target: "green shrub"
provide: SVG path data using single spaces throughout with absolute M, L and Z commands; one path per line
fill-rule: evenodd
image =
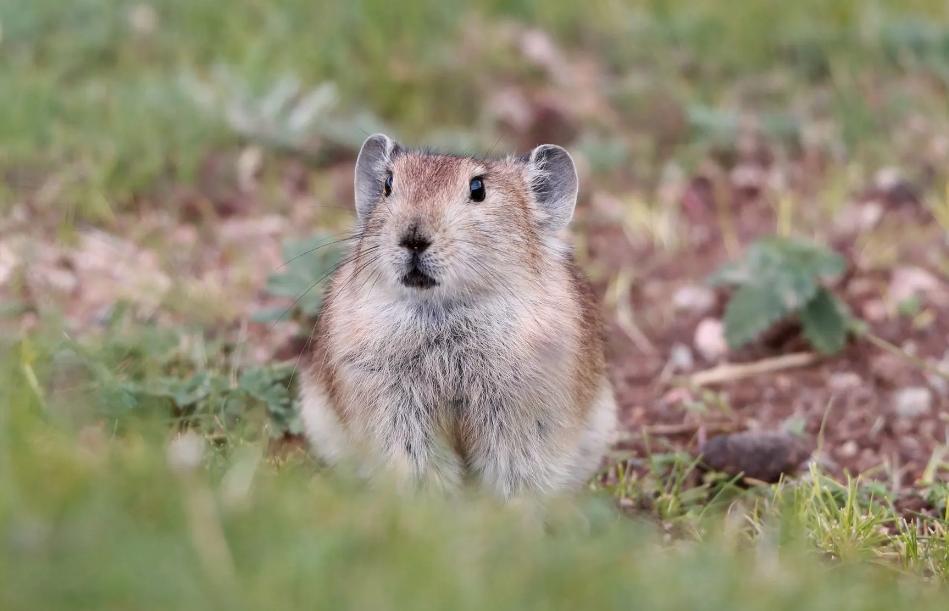
M 724 266 L 710 278 L 711 284 L 730 286 L 736 288 L 726 307 L 724 322 L 726 339 L 732 348 L 738 348 L 754 340 L 775 323 L 788 316 L 798 316 L 805 335 L 813 347 L 822 353 L 829 354 L 839 351 L 846 342 L 849 324 L 846 308 L 823 284 L 839 276 L 846 267 L 842 257 L 828 249 L 791 239 L 771 237 L 755 242 L 740 261 Z

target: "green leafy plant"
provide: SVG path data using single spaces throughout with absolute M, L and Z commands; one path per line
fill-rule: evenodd
M 219 65 L 211 71 L 210 80 L 191 74 L 182 79 L 184 91 L 213 121 L 222 119 L 232 131 L 244 138 L 273 149 L 292 152 L 316 159 L 328 147 L 357 150 L 365 134 L 385 130 L 385 125 L 371 113 L 366 111 L 352 113 L 341 104 L 335 83 L 328 81 L 308 89 L 295 74 L 285 74 L 268 83 L 264 88 L 256 87 L 234 69 Z
M 284 362 L 262 363 L 249 362 L 241 345 L 227 339 L 210 337 L 197 329 L 173 329 L 144 325 L 123 308 L 106 324 L 100 336 L 60 342 L 45 349 L 56 373 L 56 386 L 47 393 L 53 401 L 68 405 L 77 403 L 94 406 L 96 415 L 107 418 L 117 426 L 130 423 L 135 415 L 169 418 L 175 427 L 192 429 L 214 440 L 240 435 L 255 436 L 260 429 L 275 438 L 302 433 L 302 428 L 295 402 L 298 363 L 294 358 Z
M 271 433 L 275 436 L 286 434 L 299 434 L 303 433 L 298 408 L 295 404 L 291 389 L 296 372 L 296 365 L 292 363 L 281 363 L 275 365 L 249 368 L 241 373 L 235 391 L 263 405 L 267 412 L 271 425 Z
M 260 310 L 254 314 L 253 319 L 257 322 L 274 322 L 288 317 L 303 318 L 315 316 L 319 310 L 323 297 L 320 285 L 336 267 L 342 255 L 342 249 L 334 239 L 323 232 L 308 238 L 287 240 L 283 246 L 284 265 L 269 276 L 264 291 L 275 297 L 294 299 L 289 307 L 285 305 Z
M 849 326 L 849 317 L 845 307 L 823 284 L 841 275 L 845 268 L 845 262 L 841 256 L 825 248 L 793 239 L 770 237 L 754 243 L 740 261 L 725 265 L 710 277 L 712 285 L 735 287 L 735 291 L 727 304 L 724 320 L 726 341 L 733 348 L 738 348 L 757 338 L 777 321 L 795 314 L 800 320 L 804 334 L 813 347 L 824 354 L 838 352 L 845 344 Z
M 111 387 L 100 380 L 104 393 L 116 400 L 120 411 L 136 411 L 153 407 L 168 409 L 184 425 L 196 428 L 212 437 L 237 429 L 237 421 L 247 418 L 254 408 L 263 408 L 270 425 L 268 431 L 272 437 L 281 437 L 287 434 L 300 434 L 302 430 L 291 392 L 294 373 L 293 363 L 279 363 L 274 365 L 250 366 L 237 374 L 236 381 L 230 372 L 212 369 L 197 371 L 190 375 L 177 375 L 171 371 L 158 373 L 143 380 L 112 379 Z M 122 415 L 112 410 L 115 417 Z

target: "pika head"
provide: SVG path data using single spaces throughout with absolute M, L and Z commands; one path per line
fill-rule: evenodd
M 578 191 L 578 178 L 572 158 L 561 146 L 541 145 L 525 155 L 493 160 L 408 150 L 381 133 L 367 138 L 359 152 L 355 172 L 355 202 L 358 219 L 360 273 L 372 274 L 375 287 L 419 299 L 443 299 L 501 290 L 511 291 L 515 282 L 541 272 L 545 260 L 563 253 L 564 245 L 561 234 L 572 218 Z

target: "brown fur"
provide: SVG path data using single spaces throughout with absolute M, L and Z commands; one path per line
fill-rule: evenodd
M 486 160 L 399 150 L 388 159 L 394 194 L 365 209 L 353 252 L 331 279 L 314 331 L 314 346 L 303 382 L 312 397 L 304 401 L 305 422 L 316 446 L 341 434 L 354 439 L 338 445 L 375 449 L 382 464 L 411 467 L 418 477 L 425 468 L 446 482 L 478 475 L 505 497 L 530 487 L 548 491 L 576 483 L 594 467 L 605 446 L 615 410 L 606 380 L 600 312 L 592 290 L 558 237 L 540 227 L 543 212 L 531 191 L 529 167 L 520 159 Z M 416 290 L 402 288 L 390 268 L 404 253 L 397 244 L 407 227 L 416 227 L 434 242 L 431 266 L 439 281 L 434 289 Z M 491 191 L 484 204 L 463 201 L 468 180 L 481 175 Z M 496 300 L 500 309 L 468 319 L 467 310 L 478 311 Z M 328 409 L 339 425 L 327 425 L 323 409 Z M 451 452 L 458 467 L 444 462 L 443 451 Z M 388 398 L 373 395 L 391 388 L 398 393 Z M 523 396 L 524 405 L 509 403 L 513 395 Z M 429 395 L 438 404 L 416 403 Z M 447 447 L 436 451 L 437 439 L 442 439 Z M 464 380 L 473 388 L 455 388 Z M 470 377 L 484 370 L 484 380 Z

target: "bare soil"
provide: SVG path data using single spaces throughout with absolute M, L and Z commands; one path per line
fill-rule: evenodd
M 731 432 L 797 430 L 810 437 L 817 448 L 815 459 L 833 473 L 874 475 L 898 487 L 916 484 L 935 454 L 949 441 L 949 380 L 927 371 L 915 362 L 863 339 L 853 338 L 840 354 L 819 359 L 813 364 L 697 389 L 681 384 L 681 375 L 713 367 L 723 361 L 741 363 L 810 350 L 793 320 L 779 323 L 754 345 L 710 360 L 697 349 L 696 331 L 702 321 L 720 321 L 728 295 L 718 290 L 707 304 L 692 308 L 675 297 L 687 286 L 701 287 L 706 277 L 730 257 L 707 202 L 697 213 L 706 222 L 686 224 L 680 247 L 672 251 L 632 244 L 619 228 L 596 225 L 588 242 L 590 258 L 606 270 L 632 265 L 643 272 L 626 297 L 635 317 L 637 332 L 631 333 L 613 317 L 609 330 L 609 360 L 626 435 L 621 446 L 639 454 L 658 448 L 683 449 L 695 454 L 710 437 Z M 949 369 L 949 282 L 934 270 L 948 250 L 945 234 L 915 200 L 894 202 L 855 198 L 850 212 L 857 214 L 867 207 L 883 208 L 879 220 L 861 234 L 848 227 L 833 230 L 828 239 L 850 260 L 850 270 L 833 290 L 867 323 L 872 333 L 933 368 Z M 734 205 L 735 223 L 742 244 L 773 231 L 774 223 L 764 202 L 748 201 Z M 896 229 L 915 238 L 886 245 L 895 249 L 893 265 L 882 267 L 864 262 L 858 241 L 871 232 L 883 234 Z M 901 315 L 896 293 L 908 290 L 920 299 L 918 311 Z M 680 201 L 684 212 L 695 217 L 697 196 L 692 190 Z M 683 368 L 681 361 L 683 352 L 689 355 Z
M 608 355 L 624 431 L 620 447 L 640 455 L 659 449 L 697 451 L 709 439 L 721 433 L 791 430 L 807 434 L 817 448 L 815 459 L 832 472 L 876 476 L 898 487 L 917 484 L 936 453 L 949 444 L 949 381 L 864 339 L 852 339 L 844 351 L 808 365 L 697 389 L 681 384 L 681 377 L 728 362 L 743 363 L 810 350 L 792 320 L 779 323 L 759 343 L 733 353 L 696 336 L 700 324 L 713 329 L 723 315 L 728 293 L 704 287 L 705 277 L 756 238 L 776 231 L 775 202 L 764 187 L 736 183 L 735 165 L 721 190 L 722 172 L 688 177 L 666 205 L 674 206 L 676 244 L 664 244 L 624 225 L 610 206 L 606 190 L 586 195 L 577 213 L 578 255 L 603 295 L 608 321 Z M 235 335 L 247 347 L 245 357 L 255 361 L 292 357 L 303 345 L 295 325 L 247 323 L 250 314 L 275 302 L 262 291 L 267 276 L 280 266 L 280 241 L 321 228 L 344 232 L 348 207 L 326 202 L 351 202 L 351 159 L 314 172 L 291 160 L 267 169 L 274 190 L 266 193 L 252 176 L 243 187 L 219 177 L 235 160 L 224 158 L 206 165 L 194 189 L 170 188 L 140 203 L 143 213 L 118 215 L 105 230 L 82 226 L 67 240 L 60 239 L 56 223 L 25 201 L 0 223 L 0 298 L 24 305 L 15 325 L 33 329 L 45 307 L 58 303 L 73 333 L 93 328 L 119 299 L 133 304 L 140 315 L 161 324 L 195 323 Z M 809 210 L 797 210 L 796 221 L 849 258 L 850 269 L 833 289 L 877 336 L 930 367 L 949 370 L 949 281 L 944 274 L 949 259 L 946 234 L 919 200 L 913 185 L 899 184 L 857 192 L 829 226 Z M 624 273 L 632 279 L 613 303 L 606 294 Z M 804 196 L 815 189 L 804 183 L 795 185 Z M 907 297 L 916 305 L 905 311 Z

